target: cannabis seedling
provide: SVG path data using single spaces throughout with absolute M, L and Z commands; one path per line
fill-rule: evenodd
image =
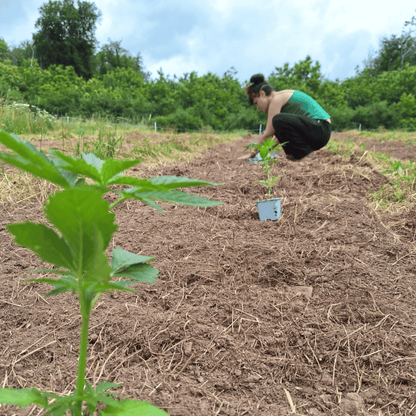
M 50 284 L 55 288 L 47 295 L 55 295 L 69 291 L 78 295 L 82 321 L 81 328 L 76 389 L 71 395 L 63 397 L 33 388 L 28 389 L 0 388 L 0 403 L 25 407 L 34 404 L 46 409 L 46 414 L 54 416 L 65 416 L 68 410 L 72 416 L 94 415 L 100 402 L 106 408 L 98 412 L 100 416 L 126 416 L 141 415 L 158 416 L 167 415 L 164 411 L 148 403 L 132 399 L 116 400 L 108 390 L 118 386 L 114 383 L 103 382 L 94 387 L 86 379 L 86 369 L 89 325 L 91 313 L 95 304 L 102 293 L 117 290 L 135 292 L 129 285 L 139 282 L 153 283 L 159 272 L 149 264 L 153 258 L 130 253 L 118 247 L 113 250 L 110 265 L 105 251 L 118 227 L 115 223 L 115 214 L 110 211 L 121 202 L 132 198 L 137 199 L 161 211 L 161 207 L 154 200 L 159 200 L 187 205 L 206 207 L 222 203 L 176 190 L 180 188 L 218 184 L 183 177 L 165 176 L 143 179 L 124 176 L 123 171 L 137 164 L 140 160 L 122 161 L 109 159 L 104 161 L 91 154 L 83 154 L 80 160 L 56 151 L 49 151 L 50 157 L 27 142 L 23 142 L 19 137 L 0 132 L 0 142 L 15 154 L 0 152 L 0 159 L 12 165 L 53 183 L 64 189 L 50 196 L 44 210 L 46 218 L 52 227 L 33 222 L 15 223 L 7 226 L 16 243 L 30 249 L 44 261 L 55 267 L 33 271 L 58 275 L 57 279 L 50 278 L 30 279 L 35 282 Z M 102 196 L 112 191 L 120 198 L 111 204 Z M 131 186 L 122 190 L 113 189 L 115 185 Z M 88 185 L 84 178 L 90 178 L 95 184 Z
M 267 180 L 263 180 L 255 181 L 261 183 L 267 188 L 269 198 L 271 195 L 271 189 L 273 185 L 282 175 L 274 177 L 272 177 L 271 172 L 272 168 L 271 164 L 278 161 L 272 156 L 270 154 L 271 151 L 280 151 L 282 146 L 286 143 L 276 145 L 276 141 L 271 137 L 262 143 L 263 144 L 252 143 L 244 148 L 247 149 L 258 149 L 261 158 L 259 162 L 261 165 L 261 171 L 266 171 Z

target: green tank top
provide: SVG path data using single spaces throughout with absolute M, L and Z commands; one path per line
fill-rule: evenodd
M 281 113 L 290 113 L 294 114 L 303 115 L 315 119 L 320 119 L 325 120 L 331 117 L 312 97 L 298 90 L 296 90 L 292 95 L 288 101 L 281 109 Z

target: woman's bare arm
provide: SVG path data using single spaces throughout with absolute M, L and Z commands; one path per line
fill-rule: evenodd
M 287 101 L 287 96 L 283 95 L 277 95 L 271 102 L 269 106 L 267 122 L 265 130 L 261 135 L 253 135 L 251 140 L 258 144 L 262 144 L 266 140 L 271 137 L 275 136 L 275 131 L 273 125 L 273 119 L 276 115 L 280 113 L 282 107 Z

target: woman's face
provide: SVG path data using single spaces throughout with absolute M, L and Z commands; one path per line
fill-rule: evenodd
M 267 113 L 269 102 L 265 93 L 262 89 L 259 93 L 259 95 L 255 97 L 253 97 L 253 103 L 256 107 L 259 110 Z

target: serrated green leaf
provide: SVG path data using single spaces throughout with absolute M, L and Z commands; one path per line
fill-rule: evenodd
M 49 181 L 50 182 L 63 188 L 69 187 L 70 185 L 66 179 L 59 172 L 55 167 L 46 165 L 42 166 L 38 166 L 30 162 L 26 161 L 21 158 L 14 155 L 10 155 L 6 153 L 0 152 L 0 159 L 11 165 L 12 165 L 35 176 Z
M 103 268 L 107 273 L 111 273 L 111 268 L 106 264 L 107 258 L 105 255 L 105 250 L 108 246 L 113 234 L 117 230 L 117 226 L 114 222 L 115 214 L 109 211 L 109 203 L 101 198 L 103 193 L 89 188 L 74 188 L 59 192 L 49 198 L 49 202 L 45 209 L 45 213 L 47 218 L 61 233 L 66 242 L 70 248 L 78 271 L 82 271 L 82 273 L 90 273 L 94 270 L 97 271 Z
M 180 191 L 172 190 L 168 191 L 153 191 L 137 192 L 133 194 L 135 198 L 141 199 L 145 198 L 146 199 L 158 200 L 168 202 L 191 206 L 204 207 L 208 207 L 223 204 L 222 202 L 212 200 L 202 197 Z
M 57 397 L 56 400 L 47 407 L 48 410 L 46 414 L 48 415 L 55 416 L 65 416 L 68 409 L 69 410 L 70 410 L 74 403 L 74 397 L 75 396 L 71 395 L 69 396 Z
M 44 162 L 48 162 L 48 159 L 42 150 L 38 151 L 34 145 L 27 141 L 23 141 L 20 137 L 15 134 L 11 133 L 7 133 L 3 131 L 0 131 L 0 142 L 8 148 L 12 150 L 23 158 L 27 160 L 31 160 L 39 162 L 39 157 L 43 159 Z
M 141 162 L 138 160 L 118 161 L 120 160 L 107 159 L 102 166 L 100 171 L 102 179 L 102 184 L 108 184 L 109 180 L 113 178 L 117 175 L 128 169 L 133 166 L 134 166 Z
M 96 156 L 92 153 L 88 153 L 88 154 L 81 153 L 83 160 L 85 160 L 89 165 L 93 166 L 99 171 L 100 171 L 104 163 L 104 160 L 101 159 Z
M 34 388 L 28 389 L 15 389 L 11 387 L 9 388 L 0 388 L 0 404 L 5 404 L 19 406 L 20 408 L 24 408 L 32 404 L 36 404 L 44 408 L 48 405 L 47 397 L 44 393 Z
M 114 274 L 114 277 L 128 277 L 133 279 L 137 282 L 144 282 L 152 284 L 154 283 L 159 274 L 159 271 L 153 267 L 147 264 L 135 264 L 124 269 Z M 131 282 L 134 283 L 136 282 Z
M 127 177 L 123 176 L 123 177 L 114 178 L 106 183 L 109 185 L 117 184 L 124 185 L 128 185 L 141 188 L 142 189 L 146 189 L 151 190 L 155 188 L 155 185 L 154 185 L 146 179 L 142 179 L 131 177 Z
M 139 200 L 157 210 L 162 213 L 164 213 L 163 209 L 155 202 L 149 199 L 136 196 L 135 199 Z
M 269 152 L 269 148 L 265 146 L 260 149 L 260 155 L 262 160 L 264 161 L 267 157 Z
M 45 296 L 49 297 L 54 296 L 59 294 L 68 292 L 70 289 L 64 286 L 61 286 L 57 287 L 53 290 L 47 293 L 46 294 Z
M 46 217 L 62 234 L 62 239 L 57 235 L 55 231 L 42 224 L 25 223 L 21 224 L 12 224 L 8 226 L 9 230 L 15 237 L 16 242 L 29 248 L 45 261 L 71 270 L 84 276 L 85 282 L 97 282 L 102 284 L 110 281 L 112 273 L 105 251 L 117 226 L 114 222 L 114 214 L 109 212 L 109 202 L 101 200 L 102 192 L 87 188 L 74 188 L 61 191 L 49 198 L 49 202 L 45 209 Z M 65 292 L 67 288 L 58 282 L 53 291 L 49 295 Z
M 17 154 L 12 154 L 0 152 L 0 159 L 20 169 L 30 173 L 36 176 L 47 180 L 55 184 L 64 188 L 71 186 L 65 178 L 54 165 L 51 159 L 47 157 L 43 151 L 38 151 L 30 142 L 24 142 L 17 136 L 13 134 L 9 134 L 4 132 L 0 132 L 0 142 Z
M 89 284 L 93 283 L 106 284 L 111 280 L 112 274 L 112 270 L 108 263 L 108 258 L 105 252 L 105 247 L 102 235 L 95 225 L 94 225 L 91 237 L 94 245 L 86 250 L 84 249 L 83 268 L 84 280 Z
M 37 224 L 30 222 L 23 223 L 8 224 L 7 228 L 10 233 L 14 235 L 14 241 L 18 244 L 27 247 L 39 256 L 43 260 L 54 265 L 75 271 L 71 250 L 63 239 L 59 237 L 55 231 L 48 227 L 42 224 Z
M 85 392 L 86 390 L 87 394 L 93 394 L 95 390 L 94 389 L 88 381 L 89 380 L 84 380 Z
M 135 199 L 140 201 L 148 205 L 162 213 L 164 213 L 163 209 L 155 202 L 149 199 L 140 197 L 140 194 L 135 194 L 131 192 L 126 192 L 131 190 L 126 190 L 128 191 L 123 191 L 115 192 L 122 196 L 123 200 L 131 199 Z M 130 188 L 135 190 L 138 188 Z
M 126 399 L 121 401 L 119 407 L 113 406 L 107 406 L 104 410 L 99 413 L 100 416 L 162 416 L 168 416 L 168 414 L 162 410 L 150 404 L 150 403 L 137 400 Z
M 113 282 L 99 285 L 101 284 L 94 285 L 93 290 L 94 290 L 93 295 L 97 294 L 95 293 L 100 293 L 116 291 L 125 291 L 129 292 L 136 293 L 137 291 L 133 289 L 126 287 L 130 284 L 136 283 L 138 282 L 130 281 L 121 281 L 117 282 Z
M 131 193 L 146 191 L 165 191 L 182 188 L 213 185 L 211 186 L 220 186 L 216 183 L 203 181 L 195 179 L 190 179 L 186 177 L 166 176 L 162 176 L 158 177 L 153 177 L 149 179 L 141 179 L 128 177 L 118 178 L 107 183 L 110 184 L 121 184 L 130 185 L 136 187 L 127 190 L 124 192 Z
M 107 382 L 100 383 L 95 390 L 86 380 L 84 385 L 86 386 L 84 394 L 83 399 L 86 403 L 89 410 L 89 414 L 95 414 L 94 412 L 99 402 L 109 405 L 113 406 L 116 408 L 120 407 L 120 402 L 110 396 L 116 393 L 106 392 L 104 390 L 115 387 L 118 387 L 119 385 L 113 383 Z
M 112 388 L 116 388 L 120 386 L 120 384 L 113 383 L 109 382 L 100 382 L 96 387 L 95 391 L 98 393 L 99 393 Z M 107 393 L 110 394 L 112 393 Z
M 83 398 L 85 400 L 82 400 L 86 403 L 89 413 L 89 415 L 93 415 L 97 407 L 98 403 L 98 399 L 92 386 L 85 380 L 85 390 Z
M 127 251 L 118 247 L 113 250 L 112 255 L 111 266 L 114 272 L 116 272 L 120 269 L 124 267 L 132 265 L 151 261 L 155 258 L 151 257 L 141 256 Z
M 68 277 L 64 277 L 59 279 L 49 279 L 45 278 L 37 279 L 32 279 L 33 282 L 50 284 L 56 288 L 45 295 L 47 296 L 51 296 L 71 290 L 73 293 L 77 291 L 78 287 L 77 281 L 73 278 Z
M 77 288 L 77 283 L 76 279 L 68 277 L 63 277 L 59 279 L 50 279 L 46 278 L 34 279 L 30 279 L 30 281 L 40 283 L 54 284 L 58 283 L 67 287 L 72 290 L 76 290 Z
M 153 184 L 161 187 L 159 189 L 167 190 L 170 189 L 175 189 L 189 187 L 206 186 L 210 185 L 213 186 L 217 186 L 220 184 L 200 180 L 196 179 L 190 179 L 186 177 L 166 176 L 162 176 L 158 177 L 153 177 L 148 180 Z
M 98 401 L 103 403 L 109 406 L 119 407 L 119 401 L 118 401 L 114 398 L 103 394 L 99 394 L 96 396 Z
M 50 159 L 54 165 L 63 177 L 67 180 L 71 187 L 75 186 L 78 181 L 77 180 L 78 175 L 63 168 L 62 168 L 65 164 L 65 162 L 60 159 L 57 155 L 54 150 L 50 149 L 48 149 L 48 153 L 52 156 Z
M 58 151 L 54 151 L 54 155 L 62 161 L 66 163 L 61 164 L 62 168 L 78 175 L 81 175 L 89 178 L 95 181 L 96 183 L 101 184 L 101 176 L 98 169 L 93 165 L 82 159 L 76 159 L 71 156 L 62 153 Z

